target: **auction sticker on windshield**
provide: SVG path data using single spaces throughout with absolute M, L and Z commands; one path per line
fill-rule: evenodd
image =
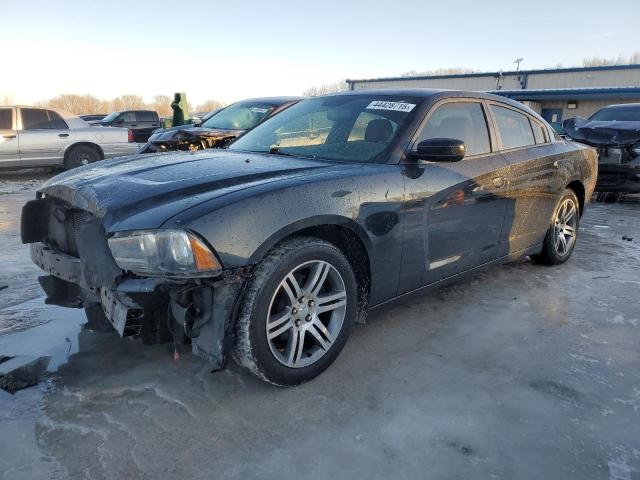
M 411 112 L 416 105 L 411 103 L 397 102 L 382 101 L 373 101 L 365 108 L 368 109 L 389 110 L 394 111 L 407 112 Z

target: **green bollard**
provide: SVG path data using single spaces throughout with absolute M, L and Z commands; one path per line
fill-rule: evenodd
M 188 106 L 186 97 L 186 93 L 174 93 L 174 101 L 170 104 L 173 110 L 173 114 L 172 125 L 175 126 L 185 125 L 185 124 L 189 123 L 189 119 Z

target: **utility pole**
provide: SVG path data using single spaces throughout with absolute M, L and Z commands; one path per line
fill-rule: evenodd
M 516 78 L 521 89 L 522 87 L 523 89 L 523 82 L 521 76 L 519 75 L 519 71 L 520 63 L 524 60 L 521 56 L 520 58 L 518 58 L 513 62 L 517 65 L 516 72 Z

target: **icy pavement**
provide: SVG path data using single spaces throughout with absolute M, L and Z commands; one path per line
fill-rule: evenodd
M 232 365 L 226 372 L 212 374 L 207 364 L 186 352 L 174 363 L 169 346 L 144 347 L 114 334 L 84 331 L 82 311 L 45 306 L 36 280 L 37 273 L 18 237 L 19 209 L 43 179 L 0 180 L 0 241 L 3 266 L 0 283 L 10 287 L 0 291 L 0 355 L 50 355 L 49 375 L 40 385 L 10 394 L 0 391 L 0 478 L 189 479 L 260 478 L 305 479 L 380 478 L 637 479 L 640 474 L 640 203 L 593 204 L 585 215 L 575 256 L 563 267 L 539 267 L 526 262 L 496 268 L 396 308 L 355 329 L 337 363 L 313 382 L 288 390 L 267 386 Z

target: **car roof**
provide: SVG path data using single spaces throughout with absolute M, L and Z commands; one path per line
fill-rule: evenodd
M 324 95 L 324 97 L 329 97 L 339 95 L 364 95 L 368 96 L 375 95 L 405 96 L 420 97 L 425 98 L 436 97 L 437 99 L 451 97 L 461 97 L 480 98 L 498 102 L 512 106 L 535 116 L 539 118 L 539 115 L 528 107 L 520 102 L 509 98 L 484 92 L 447 89 L 419 88 L 404 88 L 402 89 L 372 89 L 354 90 Z
M 628 107 L 635 108 L 640 108 L 640 103 L 627 103 L 625 104 L 614 104 L 603 107 L 599 110 L 610 109 L 617 109 L 630 108 Z
M 251 102 L 264 102 L 278 104 L 282 104 L 294 101 L 299 101 L 305 99 L 305 97 L 295 96 L 277 96 L 273 97 L 260 97 L 244 99 L 232 103 Z

